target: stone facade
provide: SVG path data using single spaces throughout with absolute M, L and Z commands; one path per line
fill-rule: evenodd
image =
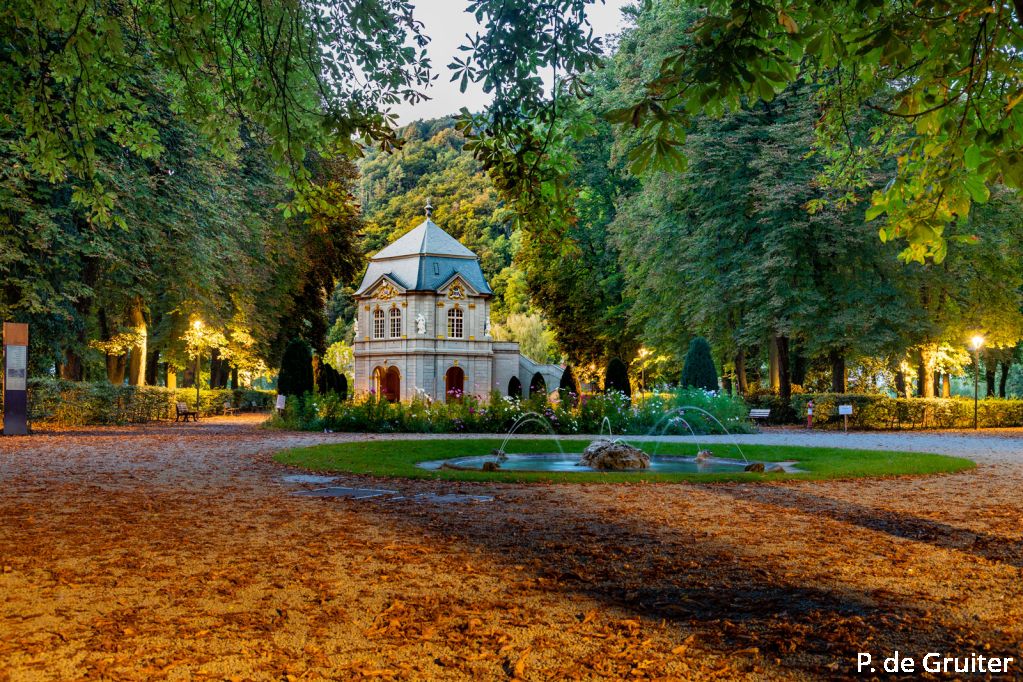
M 520 354 L 517 343 L 495 342 L 490 335 L 490 300 L 493 296 L 480 268 L 478 257 L 430 220 L 428 212 L 426 221 L 372 257 L 356 296 L 358 304 L 357 330 L 354 346 L 355 392 L 373 392 L 393 400 L 409 401 L 418 395 L 438 399 L 456 397 L 463 393 L 484 397 L 495 390 L 504 395 L 529 395 L 531 385 L 538 390 L 554 391 L 560 380 L 562 367 L 538 364 Z M 537 377 L 543 377 L 543 387 L 537 381 Z

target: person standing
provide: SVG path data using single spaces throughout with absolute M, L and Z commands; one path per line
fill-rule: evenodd
M 807 430 L 812 429 L 813 421 L 814 403 L 812 399 L 808 401 L 806 408 L 807 418 L 807 422 L 806 426 Z

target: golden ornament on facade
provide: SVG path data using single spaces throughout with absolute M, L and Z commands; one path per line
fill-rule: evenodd
M 399 295 L 398 290 L 387 282 L 384 282 L 377 290 L 375 294 L 376 298 L 383 300 L 389 300 Z
M 463 299 L 466 297 L 464 289 L 460 282 L 455 282 L 457 283 L 452 284 L 448 292 L 448 298 L 455 300 Z

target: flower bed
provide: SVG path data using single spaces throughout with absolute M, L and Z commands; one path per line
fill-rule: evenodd
M 579 396 L 566 392 L 563 399 L 552 405 L 539 397 L 522 400 L 493 394 L 487 399 L 467 395 L 447 403 L 418 398 L 408 403 L 391 403 L 371 395 L 360 396 L 350 401 L 343 401 L 335 395 L 307 395 L 300 398 L 289 398 L 284 414 L 273 418 L 270 426 L 308 430 L 428 433 L 505 433 L 520 418 L 532 412 L 542 416 L 558 434 L 607 432 L 607 423 L 614 435 L 722 433 L 722 424 L 731 433 L 750 431 L 747 406 L 741 399 L 700 390 L 678 390 L 648 394 L 631 400 L 621 392 Z M 546 433 L 546 427 L 541 423 L 527 421 L 517 431 L 523 433 Z M 687 409 L 684 414 L 679 411 L 683 406 L 700 410 Z M 709 418 L 699 410 L 705 411 L 714 417 Z

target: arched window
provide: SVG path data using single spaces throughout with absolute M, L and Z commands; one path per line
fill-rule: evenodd
M 379 309 L 374 310 L 373 317 L 373 339 L 380 339 L 384 338 L 385 332 L 385 316 L 383 310 Z
M 400 338 L 402 334 L 402 317 L 401 310 L 396 307 L 390 309 L 390 338 Z
M 463 322 L 463 311 L 459 308 L 453 308 L 448 311 L 447 317 L 448 335 L 449 338 L 463 338 L 464 329 Z

